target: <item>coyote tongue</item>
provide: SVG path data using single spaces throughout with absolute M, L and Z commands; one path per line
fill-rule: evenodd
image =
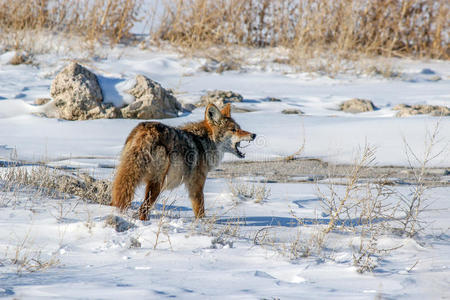
M 243 158 L 245 157 L 245 154 L 241 152 L 238 148 L 239 146 L 240 148 L 240 142 L 237 142 L 235 145 L 235 150 L 238 157 Z

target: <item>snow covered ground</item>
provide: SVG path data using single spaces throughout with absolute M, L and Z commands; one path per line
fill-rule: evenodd
M 355 149 L 367 142 L 377 148 L 377 163 L 381 165 L 405 165 L 404 140 L 419 153 L 423 153 L 425 133 L 432 130 L 438 118 L 423 116 L 398 119 L 392 107 L 399 103 L 445 105 L 450 104 L 450 63 L 440 61 L 420 62 L 396 61 L 398 68 L 402 67 L 402 76 L 392 79 L 342 75 L 332 78 L 315 74 L 288 73 L 285 66 L 270 63 L 263 72 L 258 65 L 244 66 L 244 72 L 233 71 L 222 74 L 200 72 L 199 69 L 206 61 L 181 58 L 174 53 L 159 51 L 142 51 L 135 48 L 112 49 L 105 54 L 105 59 L 89 61 L 85 64 L 100 76 L 106 100 L 118 104 L 125 101 L 122 91 L 137 74 L 143 74 L 161 83 L 164 87 L 174 89 L 179 99 L 185 103 L 197 102 L 206 91 L 217 89 L 233 90 L 244 95 L 244 101 L 236 106 L 253 111 L 248 113 L 234 114 L 234 118 L 245 128 L 258 134 L 260 141 L 248 147 L 248 159 L 257 160 L 271 159 L 295 152 L 305 138 L 304 156 L 342 163 L 352 163 Z M 18 158 L 29 161 L 42 160 L 59 160 L 71 157 L 97 157 L 108 159 L 116 157 L 127 134 L 139 122 L 127 120 L 103 120 L 74 123 L 36 117 L 30 114 L 44 108 L 31 105 L 37 97 L 48 97 L 51 81 L 59 70 L 67 64 L 68 58 L 55 55 L 42 55 L 34 58 L 39 67 L 24 65 L 14 66 L 2 64 L 0 70 L 0 135 L 4 146 L 0 154 L 5 156 L 5 147 L 14 148 Z M 379 109 L 375 111 L 355 115 L 338 111 L 338 105 L 343 101 L 355 97 L 372 100 Z M 168 124 L 174 125 L 203 118 L 203 113 L 200 108 L 191 113 L 175 119 L 162 120 Z M 440 136 L 444 145 L 449 138 L 450 120 L 444 117 L 440 122 Z M 437 166 L 450 166 L 450 155 L 443 155 L 431 163 Z M 304 116 L 280 114 L 283 109 L 302 109 Z M 280 98 L 282 103 L 264 101 L 268 97 Z M 7 53 L 0 56 L 0 61 L 5 61 L 11 55 Z M 440 76 L 441 80 L 435 81 L 430 80 L 431 76 Z
M 11 201 L 0 209 L 0 227 L 2 262 L 0 266 L 1 296 L 23 299 L 126 299 L 134 297 L 153 299 L 172 297 L 184 299 L 322 299 L 328 297 L 340 299 L 444 299 L 449 296 L 449 254 L 448 188 L 437 188 L 430 191 L 432 203 L 423 216 L 431 221 L 421 239 L 402 238 L 394 234 L 382 236 L 379 241 L 384 249 L 401 247 L 380 259 L 379 264 L 372 273 L 359 274 L 352 262 L 351 243 L 358 244 L 358 238 L 349 233 L 335 233 L 326 240 L 327 247 L 320 256 L 294 257 L 290 248 L 298 235 L 304 234 L 314 226 L 310 224 L 298 225 L 291 211 L 305 220 L 316 220 L 320 205 L 314 184 L 268 184 L 272 194 L 265 203 L 259 204 L 249 200 L 237 201 L 229 191 L 227 180 L 207 180 L 206 189 L 206 207 L 209 217 L 199 224 L 194 222 L 188 200 L 182 188 L 165 195 L 170 202 L 175 201 L 166 211 L 168 216 L 161 220 L 162 204 L 158 205 L 149 221 L 143 222 L 125 216 L 135 227 L 121 233 L 105 225 L 105 218 L 115 211 L 111 207 L 85 203 L 76 199 L 52 199 L 37 197 L 33 191 L 2 193 L 1 199 Z M 267 232 L 275 244 L 255 245 L 254 238 L 258 232 Z M 137 240 L 141 246 L 133 249 L 133 240 Z M 42 265 L 43 269 L 29 274 L 28 269 L 38 269 Z M 309 243 L 306 237 L 301 243 Z
M 0 180 L 0 297 L 23 299 L 125 299 L 136 297 L 151 299 L 174 297 L 184 299 L 322 299 L 328 297 L 339 299 L 445 299 L 450 297 L 449 185 L 426 190 L 429 207 L 422 214 L 428 225 L 416 239 L 402 237 L 393 233 L 382 235 L 379 242 L 383 249 L 399 248 L 381 257 L 373 273 L 359 274 L 353 263 L 351 244 L 358 244 L 358 235 L 339 231 L 328 234 L 323 251 L 304 257 L 292 255 L 291 247 L 300 232 L 302 244 L 308 244 L 308 234 L 329 219 L 323 212 L 315 183 L 266 183 L 271 196 L 261 203 L 232 195 L 229 179 L 208 179 L 205 188 L 207 219 L 198 223 L 194 221 L 190 205 L 183 187 L 164 194 L 149 221 L 142 222 L 132 218 L 132 211 L 121 216 L 136 226 L 122 233 L 104 225 L 108 215 L 117 213 L 111 207 L 86 203 L 74 197 L 48 197 L 31 188 L 6 189 Z M 247 160 L 268 160 L 294 153 L 305 140 L 304 156 L 339 163 L 351 163 L 358 151 L 367 143 L 376 147 L 376 165 L 408 166 L 405 140 L 420 158 L 426 147 L 427 135 L 439 121 L 438 143 L 433 152 L 444 151 L 428 165 L 450 168 L 450 119 L 427 116 L 396 118 L 392 107 L 399 103 L 450 105 L 450 62 L 394 60 L 390 62 L 399 70 L 400 76 L 393 78 L 341 75 L 332 78 L 325 75 L 297 73 L 284 65 L 249 63 L 241 70 L 219 74 L 199 71 L 205 60 L 183 58 L 174 53 L 155 49 L 151 51 L 128 47 L 120 47 L 110 50 L 105 48 L 102 58 L 83 59 L 83 63 L 100 76 L 107 101 L 116 103 L 127 102 L 121 90 L 138 74 L 143 74 L 174 90 L 183 103 L 195 103 L 207 90 L 220 89 L 230 90 L 243 94 L 244 102 L 235 105 L 251 112 L 232 114 L 243 128 L 258 134 L 256 142 L 245 148 Z M 0 53 L 0 161 L 45 162 L 53 166 L 77 167 L 98 177 L 110 178 L 126 136 L 140 120 L 100 120 L 76 122 L 42 118 L 32 114 L 45 108 L 32 105 L 37 97 L 48 97 L 52 78 L 75 56 L 60 54 L 37 55 L 33 59 L 35 64 L 13 66 L 6 63 L 12 53 Z M 373 100 L 379 110 L 355 115 L 336 110 L 340 102 L 355 97 Z M 178 118 L 162 120 L 166 124 L 175 125 L 203 118 L 203 110 L 199 108 Z M 411 186 L 395 186 L 394 191 L 411 196 Z M 281 110 L 301 109 L 305 115 L 284 115 Z M 259 244 L 255 238 L 267 233 L 269 242 Z M 235 181 L 252 183 L 259 178 L 236 178 Z M 267 97 L 278 97 L 282 102 L 268 102 Z M 162 219 L 164 198 L 169 205 Z M 140 189 L 136 197 L 136 207 L 143 193 Z M 141 247 L 132 247 L 133 241 L 139 241 Z M 0 168 L 3 175 L 9 168 Z M 224 160 L 236 160 L 231 155 Z M 338 194 L 346 192 L 338 187 Z M 300 225 L 295 216 L 304 221 Z

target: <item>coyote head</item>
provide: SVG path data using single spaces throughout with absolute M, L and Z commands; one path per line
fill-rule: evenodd
M 238 124 L 231 118 L 230 111 L 231 107 L 229 103 L 220 111 L 214 104 L 210 104 L 206 107 L 205 114 L 205 121 L 209 128 L 212 139 L 221 147 L 224 152 L 228 152 L 233 154 L 240 158 L 244 158 L 246 155 L 239 150 L 240 142 L 245 141 L 252 141 L 256 139 L 256 134 L 242 130 Z

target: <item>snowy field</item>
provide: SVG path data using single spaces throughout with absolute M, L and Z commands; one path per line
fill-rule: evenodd
M 0 297 L 15 299 L 167 299 L 450 299 L 450 185 L 428 188 L 423 196 L 428 206 L 421 213 L 421 219 L 426 221 L 424 230 L 412 238 L 390 231 L 376 236 L 379 251 L 372 256 L 376 264 L 372 272 L 359 273 L 353 262 L 362 237 L 359 227 L 329 232 L 318 250 L 313 239 L 319 237 L 318 230 L 331 219 L 323 209 L 323 197 L 331 194 L 326 183 L 261 183 L 265 178 L 208 179 L 205 188 L 207 219 L 196 222 L 183 187 L 163 194 L 149 221 L 141 222 L 132 216 L 143 196 L 143 190 L 137 191 L 135 208 L 122 215 L 110 207 L 86 202 L 69 195 L 48 196 L 28 187 L 6 188 L 7 183 L 0 181 Z M 286 66 L 268 62 L 263 66 L 255 51 L 255 64 L 250 59 L 240 72 L 207 73 L 200 70 L 206 60 L 184 58 L 169 51 L 120 47 L 104 50 L 101 58 L 88 58 L 80 62 L 99 75 L 106 101 L 120 104 L 129 101 L 122 93 L 137 74 L 142 74 L 174 90 L 178 99 L 185 104 L 197 102 L 206 91 L 216 89 L 231 90 L 243 95 L 244 101 L 235 105 L 250 112 L 232 114 L 242 128 L 256 133 L 259 139 L 245 148 L 246 160 L 260 161 L 278 159 L 296 152 L 304 142 L 302 157 L 320 159 L 326 162 L 351 164 L 366 143 L 376 149 L 374 164 L 378 166 L 418 166 L 405 149 L 407 143 L 419 159 L 426 154 L 427 143 L 437 123 L 439 129 L 431 155 L 441 154 L 427 164 L 431 167 L 450 168 L 450 117 L 421 116 L 397 118 L 392 108 L 398 104 L 450 105 L 450 63 L 446 61 L 423 61 L 393 60 L 379 63 L 390 63 L 400 74 L 393 78 L 359 76 L 347 74 L 331 77 L 321 74 L 298 73 Z M 37 97 L 49 97 L 51 80 L 70 60 L 78 57 L 58 53 L 34 56 L 32 65 L 7 65 L 13 53 L 4 51 L 0 56 L 0 167 L 0 175 L 8 172 L 7 164 L 12 161 L 30 165 L 42 162 L 54 167 L 71 167 L 99 178 L 110 179 L 126 136 L 140 120 L 113 120 L 69 121 L 43 118 L 34 114 L 46 109 L 32 104 Z M 372 100 L 379 109 L 372 112 L 353 114 L 337 111 L 340 102 L 356 97 Z M 267 196 L 261 201 L 233 193 L 233 185 L 237 182 L 265 189 Z M 203 108 L 197 108 L 192 113 L 184 112 L 179 118 L 160 120 L 166 124 L 175 125 L 203 118 Z M 394 206 L 399 194 L 411 199 L 417 186 L 400 185 L 391 187 L 393 196 L 386 200 Z M 134 226 L 121 233 L 104 223 L 110 214 L 118 215 Z M 305 115 L 285 115 L 280 112 L 285 109 L 300 109 Z M 345 184 L 334 188 L 339 196 L 345 195 Z M 282 102 L 269 102 L 268 97 L 278 97 Z M 226 161 L 237 160 L 231 156 L 225 156 Z M 448 170 L 444 177 L 450 180 Z
M 377 148 L 377 163 L 381 165 L 406 165 L 405 140 L 418 154 L 423 152 L 426 133 L 434 128 L 438 118 L 423 116 L 402 119 L 394 117 L 397 111 L 391 109 L 398 104 L 417 104 L 448 105 L 450 101 L 449 85 L 450 63 L 441 61 L 418 62 L 412 61 L 393 61 L 403 73 L 397 78 L 372 77 L 343 75 L 332 78 L 315 74 L 291 73 L 287 67 L 271 63 L 263 70 L 257 65 L 248 65 L 240 72 L 234 71 L 218 74 L 198 71 L 205 61 L 184 59 L 173 53 L 158 51 L 141 51 L 135 48 L 120 48 L 104 53 L 105 59 L 89 60 L 85 65 L 99 75 L 106 101 L 119 105 L 127 100 L 123 92 L 137 74 L 142 74 L 175 91 L 178 99 L 184 103 L 196 103 L 206 91 L 215 89 L 232 90 L 243 95 L 244 101 L 235 105 L 252 112 L 232 115 L 243 128 L 258 134 L 259 140 L 247 148 L 247 159 L 260 160 L 275 158 L 295 152 L 305 139 L 304 156 L 342 163 L 352 163 L 356 148 L 367 143 Z M 96 156 L 109 161 L 116 158 L 128 133 L 140 121 L 128 120 L 100 120 L 74 123 L 36 117 L 31 114 L 46 108 L 33 106 L 34 99 L 41 97 L 49 97 L 49 87 L 54 76 L 70 61 L 71 57 L 60 57 L 56 55 L 42 55 L 35 58 L 38 67 L 26 65 L 15 66 L 3 64 L 0 70 L 0 133 L 2 137 L 0 155 L 7 156 L 10 148 L 14 148 L 16 159 L 28 161 L 59 161 L 64 159 L 66 164 L 77 163 L 73 158 Z M 355 97 L 372 100 L 379 110 L 355 115 L 338 111 L 338 107 L 341 102 Z M 191 114 L 185 114 L 178 118 L 163 120 L 166 124 L 175 125 L 203 118 L 203 110 L 197 109 Z M 440 138 L 448 141 L 450 125 L 448 117 L 440 120 Z M 442 155 L 431 163 L 437 166 L 450 167 L 450 155 Z M 283 109 L 299 109 L 304 112 L 304 116 L 280 114 Z M 281 99 L 282 103 L 265 101 L 269 96 Z M 0 55 L 0 62 L 7 60 L 11 53 Z M 438 81 L 429 80 L 435 75 L 442 79 Z

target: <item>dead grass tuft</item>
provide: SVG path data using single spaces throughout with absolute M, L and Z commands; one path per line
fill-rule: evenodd
M 261 203 L 266 200 L 270 197 L 271 191 L 267 184 L 265 183 L 258 184 L 245 182 L 243 183 L 234 183 L 230 182 L 229 184 L 230 190 L 235 197 L 240 198 L 249 199 L 253 199 L 255 203 Z
M 28 187 L 32 188 L 39 194 L 54 197 L 63 194 L 73 196 L 77 196 L 84 200 L 106 205 L 109 205 L 111 201 L 111 181 L 105 180 L 98 180 L 86 174 L 80 173 L 68 173 L 61 170 L 51 168 L 43 166 L 37 166 L 32 168 L 16 167 L 11 167 L 0 174 L 0 182 L 4 190 L 9 191 L 16 191 Z

